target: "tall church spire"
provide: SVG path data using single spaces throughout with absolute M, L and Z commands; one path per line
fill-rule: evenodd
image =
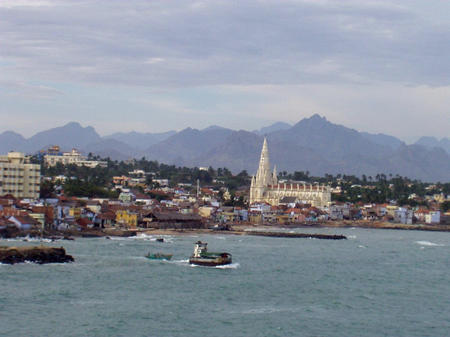
M 277 185 L 278 184 L 278 180 L 277 173 L 276 165 L 275 164 L 272 176 L 272 183 L 273 185 Z
M 270 164 L 268 147 L 267 140 L 265 137 L 261 153 L 259 165 L 256 177 L 256 184 L 261 186 L 265 186 L 270 185 L 273 183 L 272 179 L 272 175 L 270 171 Z

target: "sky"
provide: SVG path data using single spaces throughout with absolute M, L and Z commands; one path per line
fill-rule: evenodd
M 0 0 L 0 131 L 13 130 L 27 137 L 37 132 L 73 121 L 92 126 L 102 135 L 125 131 L 158 132 L 194 127 L 199 129 L 214 125 L 238 129 L 254 130 L 277 121 L 293 123 L 317 113 L 336 123 L 362 131 L 391 134 L 410 143 L 421 136 L 450 137 L 450 2 L 442 0 L 375 1 L 287 0 L 130 1 L 108 0 Z

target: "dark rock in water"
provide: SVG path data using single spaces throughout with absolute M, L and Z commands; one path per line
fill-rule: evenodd
M 253 231 L 248 231 L 243 234 L 249 235 L 262 236 L 272 237 L 295 238 L 310 238 L 330 240 L 343 240 L 347 239 L 347 237 L 343 235 L 339 235 L 317 234 L 299 233 L 279 232 L 275 232 Z
M 0 247 L 0 263 L 11 264 L 27 262 L 27 261 L 36 263 L 40 264 L 51 263 L 60 263 L 73 262 L 74 260 L 71 255 L 67 255 L 65 249 L 62 247 L 58 248 L 50 247 L 40 247 L 36 246 L 32 247 Z
M 156 241 L 159 242 L 164 242 L 164 238 L 157 238 Z

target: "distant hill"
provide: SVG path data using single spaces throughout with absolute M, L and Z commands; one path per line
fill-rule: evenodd
M 73 122 L 60 127 L 41 132 L 28 139 L 12 131 L 3 132 L 0 136 L 0 148 L 3 153 L 13 150 L 34 153 L 51 145 L 59 145 L 64 150 L 69 150 L 74 147 L 86 154 L 91 153 L 117 160 L 144 157 L 164 163 L 182 166 L 199 166 L 226 167 L 236 172 L 246 169 L 251 175 L 256 171 L 264 135 L 268 138 L 271 163 L 277 165 L 278 171 L 308 171 L 313 175 L 333 174 L 337 173 L 374 176 L 379 173 L 407 176 L 425 181 L 450 181 L 450 151 L 447 138 L 440 140 L 430 137 L 423 137 L 416 144 L 408 145 L 396 138 L 385 134 L 370 134 L 335 124 L 316 114 L 293 125 L 280 122 L 253 132 L 233 130 L 214 125 L 201 130 L 188 128 L 178 132 L 172 131 L 161 133 L 141 133 L 135 132 L 117 133 L 101 138 L 93 127 L 83 127 L 78 123 Z
M 63 126 L 40 132 L 28 139 L 26 139 L 16 133 L 8 131 L 1 134 L 2 139 L 0 139 L 2 152 L 5 153 L 13 149 L 19 151 L 27 153 L 34 153 L 47 148 L 52 145 L 59 145 L 64 150 L 69 150 L 73 148 L 81 149 L 90 143 L 98 142 L 102 139 L 97 133 L 94 128 L 90 126 L 86 127 L 82 127 L 78 122 L 72 122 Z
M 80 149 L 82 153 L 86 154 L 91 153 L 98 155 L 103 158 L 110 158 L 114 160 L 126 160 L 138 157 L 139 153 L 137 149 L 130 146 L 129 145 L 115 139 L 102 139 L 96 142 L 88 144 L 84 147 Z
M 26 139 L 21 135 L 12 131 L 6 131 L 0 134 L 0 153 L 5 154 L 10 151 L 23 151 L 24 145 L 26 143 Z
M 265 135 L 274 132 L 284 130 L 286 130 L 292 127 L 292 125 L 284 122 L 277 122 L 269 126 L 261 128 L 262 129 L 253 131 L 255 133 L 259 135 Z
M 151 146 L 142 153 L 147 157 L 145 158 L 153 159 L 170 164 L 185 165 L 193 159 L 209 151 L 224 142 L 226 139 L 233 131 L 229 129 L 221 128 L 216 128 L 201 130 L 186 128 L 163 141 L 157 144 Z
M 115 133 L 104 137 L 104 139 L 113 139 L 121 142 L 126 144 L 131 147 L 141 150 L 145 150 L 152 145 L 160 142 L 175 134 L 177 131 L 170 131 L 162 133 L 142 133 L 131 131 L 133 132 L 121 133 Z
M 272 164 L 276 164 L 279 170 L 293 171 L 298 170 L 308 171 L 312 174 L 321 175 L 328 173 L 335 174 L 340 173 L 360 175 L 365 174 L 374 176 L 379 173 L 403 175 L 428 181 L 450 181 L 450 158 L 444 151 L 430 150 L 423 146 L 407 145 L 396 142 L 394 137 L 390 138 L 386 135 L 374 135 L 378 142 L 371 141 L 371 137 L 349 128 L 331 123 L 317 114 L 299 122 L 288 129 L 267 134 Z M 217 128 L 201 131 L 188 128 L 151 147 L 146 153 L 151 158 L 177 165 L 227 167 L 236 172 L 246 169 L 250 173 L 255 172 L 258 163 L 263 137 L 253 132 L 228 130 Z
M 372 142 L 381 145 L 388 146 L 393 149 L 397 149 L 401 146 L 406 144 L 405 143 L 399 139 L 393 136 L 387 135 L 380 133 L 376 134 L 372 134 L 365 132 L 360 132 L 361 135 Z
M 450 154 L 450 139 L 448 138 L 443 138 L 439 140 L 434 137 L 421 137 L 415 144 L 424 146 L 430 148 L 437 147 L 435 148 L 440 148 L 444 150 L 449 154 Z

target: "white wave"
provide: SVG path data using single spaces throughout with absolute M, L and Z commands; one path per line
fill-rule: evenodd
M 263 307 L 251 309 L 246 310 L 242 311 L 242 314 L 268 314 L 280 312 L 297 312 L 298 310 L 297 308 L 283 307 L 285 308 L 279 307 L 274 307 L 266 306 L 268 307 Z
M 6 241 L 15 242 L 19 241 L 30 242 L 51 242 L 56 240 L 53 240 L 45 238 L 33 237 L 25 236 L 27 237 L 22 237 L 12 238 L 6 239 Z
M 434 242 L 426 241 L 418 241 L 414 242 L 416 243 L 423 246 L 441 246 L 439 247 L 445 246 L 444 244 L 432 243 Z
M 172 236 L 162 235 L 151 235 L 144 233 L 140 233 L 133 237 L 136 240 L 153 241 L 157 241 L 158 239 L 162 239 L 167 243 L 171 243 L 173 242 L 173 238 Z
M 142 239 L 146 240 L 147 239 L 152 240 L 156 240 L 157 237 L 153 235 L 149 235 L 145 233 L 140 233 L 138 234 L 134 237 L 132 238 L 137 239 Z
M 238 263 L 231 263 L 231 264 L 219 266 L 217 266 L 214 268 L 221 269 L 236 269 L 241 265 Z
M 185 259 L 181 260 L 168 260 L 165 262 L 176 264 L 182 264 L 184 265 L 189 264 L 189 259 Z
M 368 248 L 362 245 L 358 245 L 358 248 Z
M 355 239 L 358 237 L 355 235 L 350 235 L 346 237 L 349 239 Z
M 105 237 L 105 239 L 107 238 L 107 240 L 118 241 L 129 241 L 130 239 L 129 237 Z
M 238 263 L 232 263 L 232 264 L 217 266 L 203 266 L 192 264 L 188 264 L 193 268 L 203 268 L 220 269 L 236 269 L 241 265 Z M 187 259 L 187 263 L 189 263 L 188 261 Z

